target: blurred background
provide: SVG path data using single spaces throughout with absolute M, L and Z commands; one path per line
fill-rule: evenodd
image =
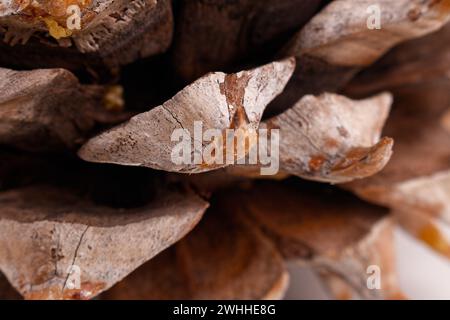
M 427 246 L 413 238 L 401 228 L 397 228 L 395 234 L 395 238 L 397 254 L 397 270 L 400 282 L 401 288 L 408 298 L 424 300 L 433 299 L 446 300 L 450 299 L 450 261 L 430 250 Z M 291 285 L 284 299 L 331 299 L 319 279 L 309 267 L 298 266 L 296 263 L 289 263 L 289 269 L 291 276 Z M 450 229 L 444 225 L 440 225 L 446 233 L 447 238 L 450 238 Z

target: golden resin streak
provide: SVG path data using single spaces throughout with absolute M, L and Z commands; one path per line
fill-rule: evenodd
M 35 23 L 41 21 L 44 23 L 50 35 L 56 39 L 68 37 L 73 34 L 73 30 L 67 29 L 67 19 L 72 14 L 66 13 L 69 6 L 74 5 L 78 6 L 81 12 L 89 6 L 91 5 L 92 0 L 48 0 L 26 1 L 19 0 L 13 4 L 20 8 L 18 12 L 21 19 L 30 20 Z
M 53 38 L 58 39 L 64 38 L 68 37 L 72 35 L 72 31 L 64 27 L 59 25 L 57 21 L 56 21 L 51 18 L 42 18 L 46 25 L 49 33 Z
M 66 9 L 71 5 L 76 5 L 82 10 L 89 6 L 91 4 L 91 0 L 38 0 L 36 1 L 18 1 L 14 2 L 22 9 L 19 10 L 21 14 L 36 17 L 50 17 L 58 19 L 67 16 Z
M 418 237 L 427 244 L 438 252 L 445 256 L 450 257 L 450 245 L 443 235 L 433 224 L 428 224 L 422 228 L 419 233 Z

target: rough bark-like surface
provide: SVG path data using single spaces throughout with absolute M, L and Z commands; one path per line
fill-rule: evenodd
M 66 148 L 73 148 L 81 144 L 95 124 L 103 122 L 114 123 L 124 119 L 125 114 L 110 112 L 103 107 L 102 102 L 105 91 L 103 87 L 80 85 L 74 74 L 62 69 L 47 69 L 28 71 L 16 71 L 0 68 L 0 144 L 7 145 L 30 151 L 42 151 Z
M 288 285 L 288 275 L 284 267 L 282 258 L 268 238 L 261 233 L 232 198 L 225 197 L 215 202 L 195 230 L 173 247 L 162 253 L 153 260 L 143 266 L 103 295 L 104 299 L 277 299 L 282 297 Z
M 267 120 L 263 123 L 266 127 L 280 130 L 280 171 L 312 180 L 336 183 L 341 183 L 370 176 L 382 170 L 391 157 L 393 142 L 390 138 L 380 139 L 382 129 L 389 112 L 392 99 L 390 94 L 382 94 L 365 100 L 355 101 L 333 94 L 324 94 L 317 97 L 308 95 L 299 101 L 294 107 L 275 117 Z M 230 173 L 239 174 L 251 174 L 254 168 L 249 167 L 229 168 Z
M 387 210 L 367 204 L 353 196 L 339 191 L 333 188 L 297 183 L 290 185 L 272 182 L 259 184 L 246 192 L 245 197 L 241 196 L 240 205 L 245 207 L 250 214 L 254 222 L 262 228 L 275 242 L 285 258 L 291 260 L 296 260 L 310 264 L 322 275 L 331 275 L 337 277 L 351 288 L 353 297 L 366 298 L 385 298 L 396 297 L 399 292 L 396 276 L 394 251 L 392 233 L 392 222 L 387 216 Z M 380 267 L 382 274 L 382 290 L 369 290 L 366 284 L 367 275 L 366 270 L 371 264 Z
M 342 88 L 360 69 L 368 66 L 373 63 L 396 45 L 407 40 L 419 37 L 437 30 L 450 20 L 450 0 L 401 0 L 395 1 L 385 0 L 374 2 L 370 0 L 337 0 L 332 2 L 306 24 L 284 50 L 284 54 L 297 56 L 297 68 L 284 93 L 269 107 L 271 111 L 280 111 L 290 107 L 305 94 L 317 94 L 326 91 L 334 92 Z M 380 6 L 382 16 L 381 21 L 381 29 L 368 29 L 368 21 L 371 14 L 367 11 L 369 7 L 376 4 Z
M 194 136 L 194 122 L 202 121 L 203 130 L 212 129 L 218 129 L 225 133 L 226 129 L 241 129 L 245 131 L 257 129 L 265 108 L 272 99 L 281 92 L 291 75 L 294 68 L 293 59 L 279 61 L 248 71 L 243 71 L 236 74 L 212 73 L 196 81 L 188 86 L 162 105 L 142 114 L 137 115 L 124 124 L 109 130 L 88 141 L 79 151 L 79 156 L 87 161 L 119 164 L 133 166 L 143 166 L 161 170 L 185 173 L 195 173 L 213 170 L 226 166 L 226 164 L 207 164 L 203 161 L 199 164 L 175 164 L 172 158 L 172 150 L 180 141 L 171 141 L 172 132 L 177 129 L 183 129 L 188 131 L 193 140 Z M 192 150 L 194 150 L 194 144 L 192 140 Z
M 179 5 L 179 10 L 177 31 L 174 43 L 174 64 L 179 74 L 187 81 L 192 81 L 213 70 L 227 70 L 246 63 L 251 56 L 257 59 L 263 59 L 281 45 L 288 36 L 303 26 L 319 7 L 321 0 L 240 0 L 236 1 L 218 0 L 213 1 L 191 0 L 180 0 Z
M 142 264 L 178 240 L 191 230 L 200 219 L 208 204 L 197 196 L 190 193 L 168 192 L 153 202 L 145 206 L 133 209 L 115 209 L 95 204 L 67 190 L 41 186 L 8 191 L 0 194 L 0 202 L 2 209 L 0 216 L 0 268 L 17 290 L 27 299 L 89 299 L 112 286 Z M 79 268 L 81 278 L 79 287 L 70 286 L 78 283 L 69 273 L 76 270 L 74 266 Z
M 173 248 L 163 253 L 139 269 L 104 295 L 105 299 L 140 299 L 229 298 L 251 298 L 263 294 L 259 291 L 262 286 L 270 288 L 274 278 L 267 276 L 273 273 L 250 272 L 250 267 L 267 265 L 260 253 L 262 248 L 267 245 L 268 236 L 286 259 L 310 264 L 323 278 L 337 298 L 397 298 L 402 297 L 398 287 L 394 262 L 395 258 L 392 235 L 392 224 L 385 209 L 367 204 L 353 196 L 331 187 L 324 187 L 310 183 L 306 184 L 292 180 L 287 183 L 262 182 L 240 192 L 236 190 L 222 193 L 223 200 L 215 203 L 203 222 L 189 235 Z M 366 284 L 367 268 L 372 265 L 378 265 L 382 271 L 382 290 L 369 290 Z M 214 210 L 216 205 L 228 213 L 226 217 Z M 333 285 L 337 280 L 342 283 L 339 289 Z M 244 234 L 235 232 L 251 227 Z M 259 289 L 249 296 L 250 288 Z M 273 256 L 271 264 L 278 260 Z
M 94 69 L 100 73 L 117 72 L 116 68 L 140 58 L 156 55 L 167 50 L 172 40 L 173 20 L 170 0 L 134 0 L 130 1 L 118 0 L 82 1 L 69 1 L 62 4 L 55 1 L 40 0 L 25 5 L 14 14 L 0 11 L 0 33 L 5 43 L 1 46 L 0 64 L 24 67 L 64 67 L 71 70 L 78 70 L 86 67 Z M 65 24 L 69 16 L 66 12 L 66 5 L 75 4 L 80 5 L 82 15 L 81 30 L 69 30 Z M 16 45 L 11 48 L 7 45 Z
M 55 174 L 59 174 L 55 168 L 57 163 L 56 159 L 50 156 L 43 156 L 39 154 L 22 152 L 17 150 L 6 150 L 0 149 L 0 189 L 1 191 L 21 186 L 28 185 L 39 179 L 47 181 L 50 179 L 49 175 Z

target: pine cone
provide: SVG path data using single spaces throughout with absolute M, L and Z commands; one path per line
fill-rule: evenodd
M 442 233 L 440 222 L 449 223 L 450 93 L 449 66 L 450 0 L 380 0 L 375 7 L 370 0 L 176 0 L 72 0 L 0 1 L 0 257 L 0 299 L 54 299 L 281 299 L 289 286 L 288 260 L 311 266 L 335 299 L 404 299 L 396 274 L 393 231 L 397 224 L 444 257 L 450 258 L 450 244 Z M 367 277 L 373 268 L 382 271 L 381 288 L 372 288 Z

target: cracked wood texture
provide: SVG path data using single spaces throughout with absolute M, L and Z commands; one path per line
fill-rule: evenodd
M 203 121 L 203 130 L 212 129 L 219 129 L 225 133 L 226 129 L 241 129 L 245 131 L 257 129 L 265 108 L 270 101 L 281 92 L 289 79 L 295 66 L 293 59 L 287 59 L 250 70 L 228 75 L 220 72 L 212 73 L 201 78 L 185 88 L 164 104 L 144 113 L 139 114 L 120 126 L 113 128 L 89 140 L 79 151 L 79 155 L 82 159 L 93 162 L 112 163 L 133 166 L 143 166 L 161 170 L 184 173 L 195 173 L 213 170 L 226 166 L 227 163 L 207 165 L 203 160 L 201 164 L 174 164 L 172 157 L 172 151 L 178 142 L 171 141 L 172 132 L 177 129 L 185 129 L 194 138 L 194 121 Z M 188 141 L 194 146 L 194 141 Z
M 6 191 L 0 194 L 1 211 L 0 216 L 0 269 L 7 277 L 13 286 L 27 299 L 89 299 L 106 290 L 146 261 L 181 238 L 193 228 L 200 219 L 208 204 L 197 196 L 189 193 L 167 192 L 146 206 L 133 209 L 116 209 L 98 205 L 71 192 L 58 188 L 43 186 L 37 186 Z M 73 265 L 78 268 L 81 276 L 79 288 L 68 286 Z

